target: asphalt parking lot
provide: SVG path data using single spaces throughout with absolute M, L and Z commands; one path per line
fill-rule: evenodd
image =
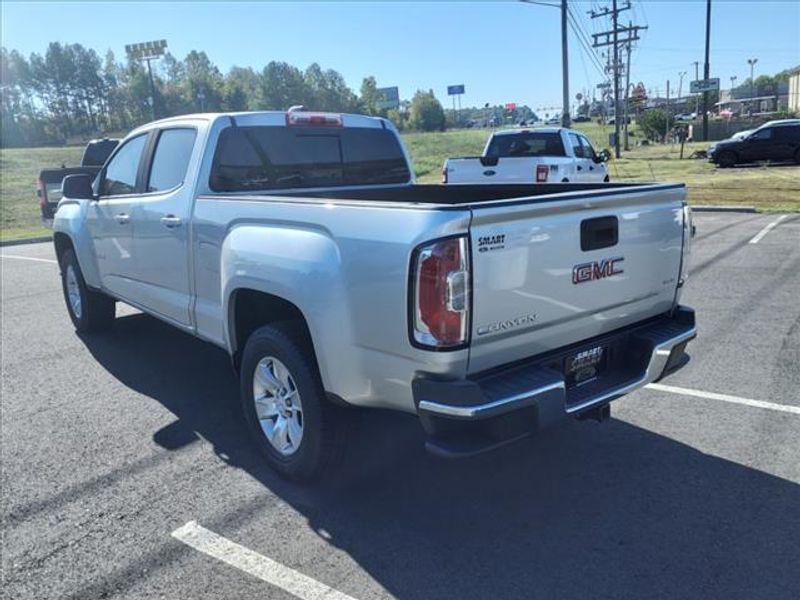
M 3 587 L 8 598 L 383 598 L 800 598 L 800 215 L 697 213 L 691 276 L 683 301 L 697 309 L 700 334 L 689 350 L 693 361 L 658 387 L 641 390 L 615 403 L 608 423 L 571 422 L 536 439 L 468 460 L 444 461 L 425 454 L 414 418 L 376 412 L 361 414 L 344 465 L 316 487 L 297 487 L 274 476 L 247 444 L 236 410 L 237 384 L 225 353 L 134 311 L 122 309 L 111 333 L 82 338 L 75 334 L 64 307 L 51 245 L 41 244 L 2 248 L 2 439 Z

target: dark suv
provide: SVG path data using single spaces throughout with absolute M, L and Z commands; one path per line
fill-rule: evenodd
M 721 167 L 731 167 L 741 163 L 749 163 L 759 161 L 794 161 L 800 164 L 800 119 L 787 120 L 767 123 L 743 138 L 724 140 L 713 145 L 709 150 L 709 156 L 710 160 Z

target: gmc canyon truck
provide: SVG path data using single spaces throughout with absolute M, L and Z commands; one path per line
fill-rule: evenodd
M 506 444 L 571 416 L 607 418 L 609 402 L 679 368 L 688 360 L 684 347 L 696 334 L 693 311 L 679 303 L 686 276 L 691 227 L 683 184 L 418 185 L 395 127 L 385 118 L 293 111 L 182 116 L 146 124 L 125 137 L 93 182 L 88 175 L 68 176 L 54 223 L 54 240 L 68 312 L 78 332 L 100 331 L 113 325 L 116 301 L 124 302 L 228 351 L 239 377 L 241 407 L 252 438 L 271 466 L 285 476 L 305 480 L 319 473 L 343 447 L 349 406 L 395 409 L 419 416 L 430 451 L 447 456 L 468 455 Z
M 611 155 L 606 151 L 596 152 L 587 138 L 580 132 L 564 128 L 544 128 L 514 129 L 495 132 L 490 137 L 481 156 L 448 158 L 443 166 L 442 183 L 449 184 L 480 183 L 494 184 L 499 183 L 587 183 L 608 182 L 609 178 L 605 163 Z

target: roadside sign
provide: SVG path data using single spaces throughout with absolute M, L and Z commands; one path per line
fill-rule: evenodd
M 719 91 L 720 87 L 720 78 L 712 78 L 704 80 L 690 81 L 690 93 L 700 93 L 714 91 Z
M 511 103 L 506 103 L 505 106 L 506 110 L 515 110 L 517 106 L 516 103 L 510 102 Z
M 447 91 L 448 95 L 460 95 L 465 93 L 465 87 L 464 83 L 459 85 L 453 85 L 447 86 Z
M 611 84 L 607 82 L 605 82 L 603 83 L 597 84 L 596 87 L 597 89 L 601 89 L 610 88 L 611 86 Z
M 393 87 L 377 88 L 376 91 L 379 97 L 378 101 L 376 103 L 376 107 L 379 109 L 395 109 L 399 108 L 399 88 L 395 86 Z

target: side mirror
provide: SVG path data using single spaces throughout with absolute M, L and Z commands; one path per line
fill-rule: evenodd
M 606 162 L 610 159 L 611 155 L 610 151 L 608 149 L 604 149 L 598 154 L 597 155 L 597 162 L 601 163 Z
M 94 199 L 94 193 L 92 187 L 92 181 L 90 176 L 85 174 L 67 175 L 62 182 L 62 196 L 65 198 L 80 200 L 90 200 Z

